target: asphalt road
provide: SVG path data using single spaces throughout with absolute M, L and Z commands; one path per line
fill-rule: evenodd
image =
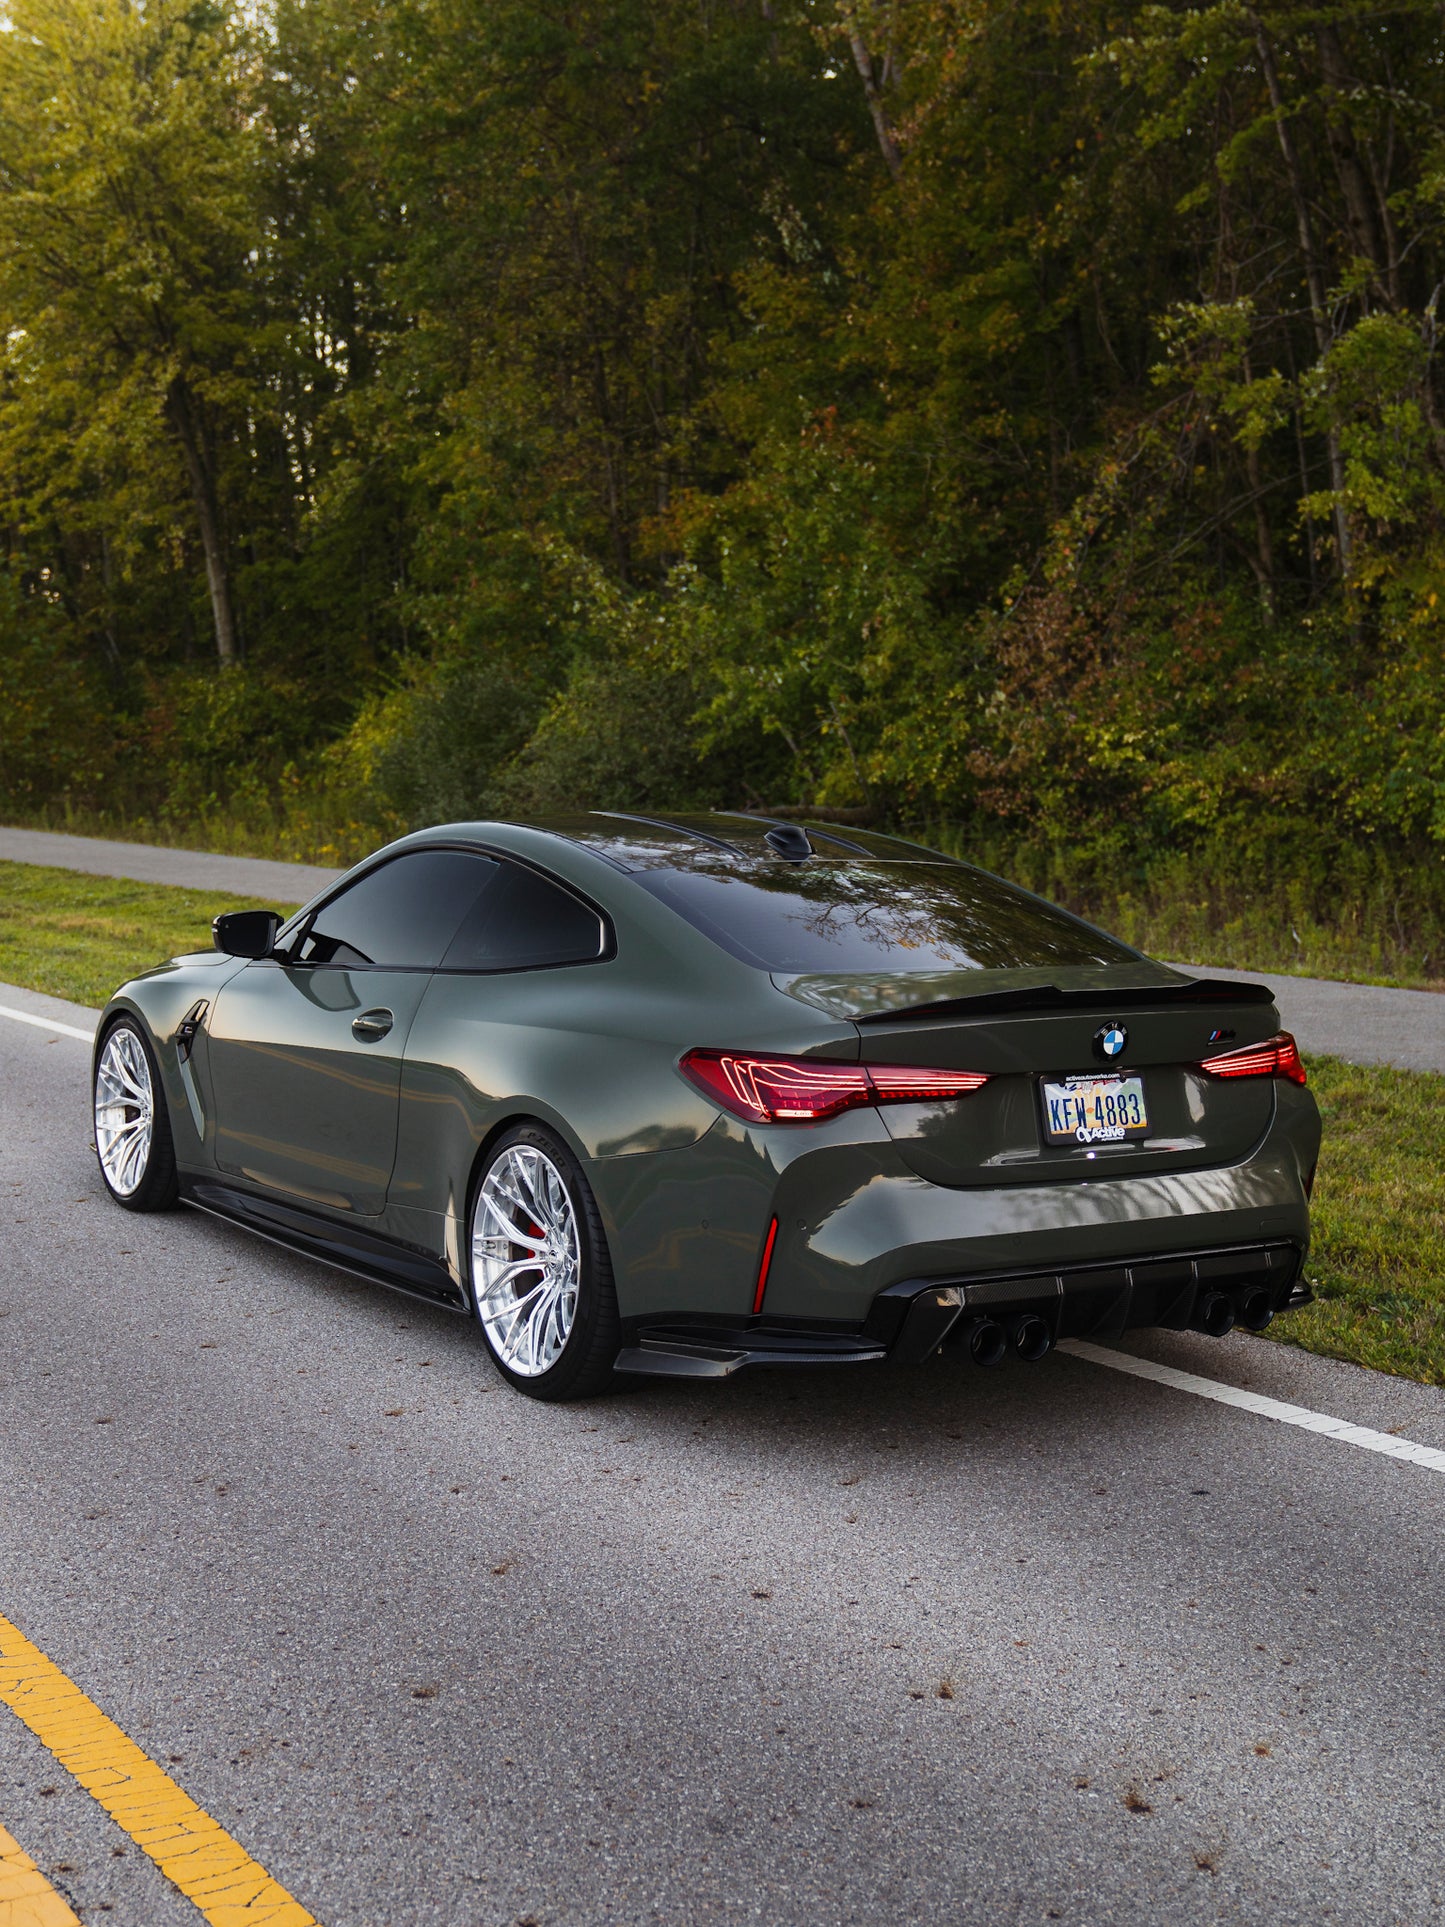
M 85 1043 L 0 1019 L 0 1200 L 0 1608 L 328 1927 L 665 1922 L 875 1923 L 1422 1923 L 1445 1908 L 1445 1800 L 1441 1793 L 1445 1475 L 1063 1356 L 1032 1368 L 755 1374 L 711 1388 L 662 1385 L 580 1406 L 540 1408 L 503 1387 L 466 1322 L 283 1254 L 198 1215 L 127 1216 L 106 1200 L 89 1147 Z M 193 1927 L 199 1916 L 13 1716 L 0 1706 L 0 1818 L 89 1923 Z M 1422 1443 L 1445 1446 L 1445 1394 L 1248 1339 L 1158 1338 L 1134 1349 Z M 0 1002 L 86 1025 L 88 1013 L 3 989 Z
M 1403 1069 L 1445 1073 L 1445 994 L 1307 978 L 1268 972 L 1247 972 L 1182 964 L 1173 967 L 1198 975 L 1238 981 L 1264 981 L 1272 987 L 1284 1026 L 1292 1032 L 1305 1052 L 1329 1054 L 1357 1063 L 1394 1065 Z
M 1182 963 L 1173 967 L 1197 974 L 1271 983 L 1283 1021 L 1307 1052 L 1332 1054 L 1354 1062 L 1391 1064 L 1407 1069 L 1445 1073 L 1445 996 L 1433 993 L 1336 982 L 1271 973 L 1240 972 Z M 339 870 L 0 827 L 0 859 L 75 868 L 87 872 L 255 896 L 282 905 L 303 902 L 341 874 Z
M 304 902 L 342 874 L 339 870 L 280 861 L 171 849 L 165 847 L 0 826 L 0 860 L 68 868 L 87 873 L 259 898 L 283 906 Z

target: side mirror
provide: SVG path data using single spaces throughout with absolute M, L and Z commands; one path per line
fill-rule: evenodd
M 213 919 L 212 930 L 214 947 L 223 954 L 248 959 L 261 959 L 271 956 L 282 920 L 274 911 L 247 911 L 224 913 Z

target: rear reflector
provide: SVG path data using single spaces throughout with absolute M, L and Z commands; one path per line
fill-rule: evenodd
M 758 1270 L 753 1309 L 753 1315 L 758 1316 L 762 1309 L 773 1252 L 778 1230 L 778 1220 L 774 1216 L 770 1222 Z
M 808 1058 L 768 1057 L 695 1048 L 682 1057 L 679 1068 L 705 1096 L 732 1114 L 752 1123 L 819 1122 L 852 1108 L 887 1103 L 921 1103 L 952 1100 L 966 1096 L 988 1082 L 985 1073 L 837 1063 Z
M 1203 1061 L 1199 1068 L 1219 1078 L 1281 1076 L 1301 1086 L 1306 1085 L 1307 1077 L 1294 1037 L 1285 1031 L 1262 1043 L 1237 1049 Z

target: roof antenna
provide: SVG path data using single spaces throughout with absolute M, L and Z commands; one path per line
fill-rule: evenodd
M 802 862 L 814 855 L 814 849 L 804 829 L 797 824 L 779 824 L 766 832 L 763 840 L 781 857 L 790 862 Z

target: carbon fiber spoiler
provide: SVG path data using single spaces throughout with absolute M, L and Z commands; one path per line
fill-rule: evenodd
M 853 1019 L 859 1026 L 909 1022 L 927 1018 L 984 1016 L 1024 1011 L 1125 1011 L 1150 1006 L 1163 1007 L 1273 1004 L 1275 995 L 1267 985 L 1201 978 L 1174 985 L 1111 989 L 1095 987 L 1068 990 L 1049 984 L 1034 987 L 986 992 L 970 997 L 957 997 L 858 1016 Z

